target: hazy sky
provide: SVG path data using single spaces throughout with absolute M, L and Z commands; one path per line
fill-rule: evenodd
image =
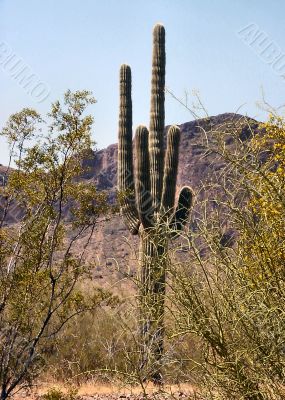
M 118 117 L 118 71 L 121 63 L 131 64 L 133 76 L 133 93 L 134 125 L 148 123 L 151 57 L 152 27 L 157 22 L 162 22 L 166 28 L 167 74 L 166 78 L 167 86 L 179 97 L 183 97 L 186 90 L 189 94 L 189 105 L 193 100 L 192 93 L 198 91 L 209 115 L 237 111 L 261 119 L 266 115 L 255 105 L 261 98 L 262 86 L 268 102 L 273 106 L 283 105 L 285 98 L 285 67 L 271 64 L 264 45 L 269 44 L 269 51 L 279 51 L 281 62 L 285 48 L 285 30 L 284 26 L 285 4 L 283 0 L 165 0 L 0 0 L 1 23 L 0 28 L 0 126 L 2 127 L 9 115 L 25 107 L 32 107 L 45 114 L 54 100 L 59 99 L 66 90 L 90 89 L 98 101 L 90 110 L 95 118 L 94 137 L 100 149 L 116 141 Z M 18 68 L 27 68 L 39 83 L 31 95 L 15 77 L 15 71 L 9 71 L 9 64 L 4 63 L 4 51 L 10 52 L 19 63 Z M 166 123 L 181 123 L 193 119 L 189 113 L 168 95 L 166 103 Z M 263 41 L 257 40 L 251 45 L 246 44 L 245 34 L 249 26 L 262 33 Z M 0 139 L 0 163 L 6 164 L 8 156 L 7 145 Z M 39 103 L 40 90 L 46 90 L 46 99 Z

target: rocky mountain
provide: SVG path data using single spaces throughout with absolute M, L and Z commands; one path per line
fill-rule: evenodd
M 219 171 L 225 166 L 214 153 L 207 154 L 207 150 L 211 145 L 217 132 L 228 132 L 226 145 L 230 150 L 233 140 L 233 134 L 238 135 L 241 141 L 247 140 L 258 128 L 258 121 L 237 114 L 228 113 L 180 124 L 181 134 L 177 191 L 184 185 L 189 185 L 198 193 L 195 212 L 199 206 L 199 199 L 203 199 L 207 194 L 200 188 L 209 175 Z M 125 227 L 119 215 L 107 221 L 100 222 L 91 241 L 88 259 L 96 264 L 94 275 L 103 282 L 112 283 L 122 278 L 126 271 L 134 275 L 137 263 L 137 237 L 131 236 Z M 110 200 L 114 201 L 116 193 L 117 158 L 117 144 L 112 144 L 106 148 L 91 154 L 83 162 L 84 167 L 87 167 L 87 171 L 82 178 L 97 186 L 99 190 L 107 190 L 110 196 Z
M 255 131 L 258 127 L 258 122 L 254 120 L 238 114 L 230 113 L 226 113 L 215 116 L 196 120 L 180 125 L 181 135 L 178 180 L 177 187 L 188 184 L 194 188 L 197 187 L 205 175 L 205 172 L 212 163 L 213 159 L 207 159 L 200 157 L 205 153 L 206 147 L 206 142 L 211 143 L 211 132 L 215 132 L 220 131 L 232 133 L 237 132 L 242 140 L 249 138 L 251 134 L 251 130 Z M 86 179 L 95 184 L 99 190 L 107 190 L 115 194 L 117 167 L 117 144 L 112 144 L 106 148 L 93 153 L 83 161 L 83 166 L 88 170 L 81 178 Z M 231 144 L 230 138 L 227 145 Z M 216 164 L 215 169 L 220 168 Z M 110 198 L 113 199 L 113 194 Z
M 207 150 L 213 140 L 214 133 L 221 132 L 228 132 L 226 144 L 230 149 L 233 141 L 232 135 L 236 134 L 243 141 L 249 138 L 258 128 L 258 122 L 238 114 L 226 113 L 215 116 L 196 120 L 180 125 L 181 133 L 178 179 L 177 184 L 177 191 L 184 185 L 190 185 L 196 193 L 199 192 L 197 204 L 206 194 L 200 188 L 209 175 L 218 171 L 225 165 L 212 153 L 207 154 Z M 108 220 L 100 220 L 91 241 L 87 255 L 87 261 L 94 263 L 94 277 L 104 284 L 109 285 L 115 283 L 118 279 L 122 279 L 126 271 L 133 275 L 137 264 L 137 238 L 131 236 L 125 227 L 120 216 L 115 216 Z M 82 161 L 85 173 L 79 178 L 97 186 L 98 190 L 108 190 L 110 202 L 114 202 L 116 195 L 117 153 L 117 144 L 112 144 L 106 148 L 92 153 Z M 17 221 L 20 215 L 15 206 L 9 217 L 9 221 Z M 123 280 L 121 286 L 125 286 Z

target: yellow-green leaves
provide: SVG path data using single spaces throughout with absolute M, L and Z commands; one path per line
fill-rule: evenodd
M 79 289 L 79 283 L 89 270 L 84 260 L 84 253 L 91 236 L 98 217 L 102 213 L 107 214 L 109 209 L 105 193 L 98 193 L 94 185 L 79 182 L 79 177 L 83 175 L 82 156 L 89 152 L 93 143 L 91 136 L 93 120 L 92 115 L 86 115 L 86 108 L 96 102 L 89 91 L 78 91 L 74 93 L 67 91 L 64 97 L 64 102 L 54 102 L 46 123 L 36 111 L 26 108 L 10 117 L 2 133 L 9 141 L 11 148 L 11 160 L 15 169 L 7 168 L 8 182 L 1 189 L 0 250 L 0 388 L 0 397 L 4 398 L 37 374 L 39 357 L 46 339 L 55 335 L 71 317 L 110 299 L 110 294 L 89 296 Z M 9 219 L 17 212 L 21 217 L 13 225 Z M 74 246 L 84 233 L 85 246 Z

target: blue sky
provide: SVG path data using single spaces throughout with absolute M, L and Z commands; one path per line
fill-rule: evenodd
M 141 123 L 148 124 L 150 83 L 152 28 L 157 21 L 163 23 L 166 29 L 167 71 L 166 84 L 179 97 L 183 97 L 186 90 L 189 94 L 189 104 L 193 100 L 192 93 L 198 91 L 204 105 L 210 115 L 237 111 L 261 119 L 265 119 L 265 113 L 255 105 L 260 100 L 262 87 L 267 100 L 272 106 L 281 106 L 285 101 L 285 79 L 258 53 L 257 49 L 246 44 L 238 32 L 250 24 L 255 24 L 285 55 L 285 39 L 284 24 L 285 4 L 283 0 L 268 1 L 262 0 L 80 0 L 0 0 L 0 42 L 6 43 L 16 56 L 20 58 L 40 80 L 50 88 L 50 95 L 39 104 L 0 64 L 0 126 L 2 127 L 9 115 L 25 107 L 32 107 L 45 114 L 54 100 L 59 99 L 66 90 L 88 89 L 92 91 L 98 102 L 90 110 L 95 117 L 94 138 L 100 148 L 116 142 L 118 118 L 118 74 L 120 63 L 131 64 L 133 76 L 133 91 L 134 125 Z M 181 123 L 193 119 L 189 113 L 168 95 L 166 103 L 166 123 Z M 6 164 L 8 157 L 8 148 L 0 138 L 0 163 Z

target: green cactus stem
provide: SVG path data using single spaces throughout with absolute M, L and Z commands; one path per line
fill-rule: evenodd
M 132 109 L 131 86 L 131 71 L 130 67 L 126 65 L 122 65 L 120 71 L 120 104 L 119 127 L 118 154 L 118 186 L 121 193 L 121 208 L 125 223 L 132 234 L 137 234 L 140 224 L 137 210 L 135 202 L 135 197 L 133 171 L 132 140 Z
M 151 192 L 153 196 L 153 203 L 154 209 L 157 213 L 160 207 L 160 203 L 162 191 L 163 177 L 164 150 L 163 145 L 163 138 L 165 123 L 165 109 L 164 105 L 165 101 L 165 65 L 166 61 L 165 50 L 165 30 L 163 26 L 158 24 L 154 27 L 153 34 L 152 74 L 151 85 L 151 97 L 150 120 L 150 139 L 149 143 L 150 163 Z
M 192 204 L 192 190 L 188 187 L 183 187 L 180 192 L 176 209 L 175 204 L 176 184 L 178 168 L 180 133 L 180 129 L 176 126 L 170 127 L 167 134 L 166 154 L 164 156 L 165 92 L 165 31 L 163 26 L 159 24 L 154 27 L 153 36 L 153 47 L 151 93 L 150 130 L 141 125 L 136 129 L 135 142 L 135 175 L 133 165 L 131 75 L 130 66 L 122 65 L 120 71 L 120 103 L 119 126 L 118 163 L 118 186 L 121 210 L 126 224 L 131 233 L 140 235 L 140 249 L 139 253 L 140 271 L 140 315 L 141 351 L 141 368 L 144 373 L 144 378 L 160 384 L 162 380 L 162 368 L 164 325 L 164 306 L 168 239 L 176 235 L 186 224 Z

